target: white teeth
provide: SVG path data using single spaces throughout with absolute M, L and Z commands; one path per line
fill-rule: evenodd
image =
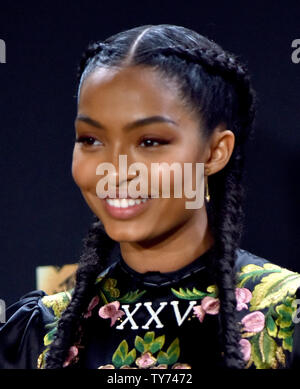
M 120 205 L 123 209 L 124 208 L 128 207 L 129 203 L 126 199 L 121 199 L 120 201 Z
M 142 199 L 123 199 L 125 198 L 118 200 L 120 199 L 111 199 L 107 198 L 106 200 L 109 205 L 115 207 L 122 208 L 126 208 L 134 205 L 139 204 L 142 202 L 144 203 L 145 202 L 149 199 L 146 198 Z

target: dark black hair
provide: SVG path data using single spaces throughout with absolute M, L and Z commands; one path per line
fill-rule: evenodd
M 240 242 L 243 221 L 242 204 L 243 191 L 242 180 L 244 153 L 244 145 L 252 129 L 255 112 L 255 94 L 251 86 L 248 72 L 245 65 L 240 62 L 236 56 L 225 51 L 213 41 L 189 29 L 179 26 L 164 24 L 141 26 L 119 33 L 101 42 L 91 43 L 83 54 L 78 71 L 78 97 L 80 92 L 80 87 L 85 78 L 98 67 L 112 67 L 134 66 L 151 67 L 168 79 L 175 81 L 182 101 L 190 107 L 198 115 L 203 133 L 209 138 L 218 124 L 224 123 L 235 135 L 235 145 L 232 156 L 223 170 L 209 177 L 211 201 L 207 204 L 209 222 L 215 241 L 213 249 L 214 257 L 213 266 L 220 302 L 221 345 L 226 368 L 244 368 L 244 363 L 240 349 L 240 332 L 235 315 L 236 309 L 235 287 L 236 283 L 234 268 L 236 252 Z M 96 278 L 100 271 L 105 268 L 107 255 L 115 243 L 108 237 L 99 219 L 95 218 L 85 239 L 83 253 L 80 259 L 76 279 L 76 284 L 72 300 L 59 321 L 57 335 L 50 347 L 46 360 L 46 368 L 61 368 L 70 348 L 75 342 L 83 313 L 86 309 L 91 298 L 91 292 Z

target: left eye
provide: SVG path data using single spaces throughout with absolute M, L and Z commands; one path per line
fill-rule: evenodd
M 145 139 L 139 144 L 143 147 L 155 147 L 159 145 L 167 144 L 168 142 L 164 140 L 160 139 L 148 138 L 149 139 Z
M 100 145 L 102 143 L 98 141 L 94 138 L 90 136 L 82 136 L 77 138 L 76 138 L 75 142 L 80 143 L 82 143 L 89 146 L 95 145 L 95 142 L 99 142 Z

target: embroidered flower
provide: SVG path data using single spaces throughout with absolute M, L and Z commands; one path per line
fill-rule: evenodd
M 218 298 L 210 297 L 211 296 L 207 296 L 205 297 L 204 297 L 201 303 L 201 305 L 204 311 L 209 314 L 213 315 L 218 314 L 220 306 L 220 302 Z
M 247 303 L 249 303 L 251 301 L 252 295 L 251 291 L 249 289 L 245 288 L 236 288 L 235 290 L 235 294 L 237 302 L 236 310 L 241 311 L 242 309 L 246 309 L 248 308 Z
M 205 312 L 201 305 L 198 305 L 193 307 L 193 311 L 196 316 L 199 320 L 200 322 L 204 322 L 203 321 L 205 315 Z
M 256 333 L 262 331 L 265 325 L 265 317 L 263 313 L 259 311 L 254 312 L 246 315 L 241 321 L 244 327 L 243 326 L 244 331 L 248 332 L 252 332 Z
M 102 306 L 99 310 L 99 316 L 102 318 L 110 318 L 111 320 L 111 325 L 109 326 L 113 326 L 118 318 L 122 317 L 122 316 L 126 313 L 121 310 L 119 310 L 120 305 L 119 301 L 115 301 Z
M 243 355 L 243 357 L 246 362 L 249 361 L 251 354 L 251 343 L 246 339 L 241 339 L 239 343 L 240 343 L 241 351 Z
M 95 296 L 91 301 L 88 307 L 87 311 L 84 315 L 84 318 L 87 318 L 91 316 L 92 314 L 92 310 L 98 305 L 99 301 L 99 297 L 97 296 Z
M 201 305 L 198 305 L 193 307 L 193 311 L 195 315 L 199 320 L 201 322 L 203 322 L 206 313 L 209 314 L 213 315 L 218 314 L 220 307 L 220 302 L 218 298 L 210 297 L 211 296 L 208 296 L 204 297 L 201 303 Z
M 98 367 L 98 369 L 115 369 L 115 367 L 111 364 L 106 364 L 108 365 L 103 365 Z
M 148 368 L 156 364 L 156 358 L 149 352 L 144 352 L 140 357 L 136 359 L 136 363 L 139 368 Z
M 76 357 L 78 354 L 78 348 L 75 346 L 71 346 L 73 347 L 70 347 L 68 356 L 64 363 L 63 362 L 63 367 L 67 367 Z
M 119 368 L 121 369 L 138 369 L 136 367 L 132 367 L 128 365 L 124 365 Z

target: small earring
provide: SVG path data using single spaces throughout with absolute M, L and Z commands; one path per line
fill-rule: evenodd
M 206 179 L 205 192 L 205 198 L 206 202 L 209 202 L 210 201 L 210 197 L 208 183 L 208 178 Z

